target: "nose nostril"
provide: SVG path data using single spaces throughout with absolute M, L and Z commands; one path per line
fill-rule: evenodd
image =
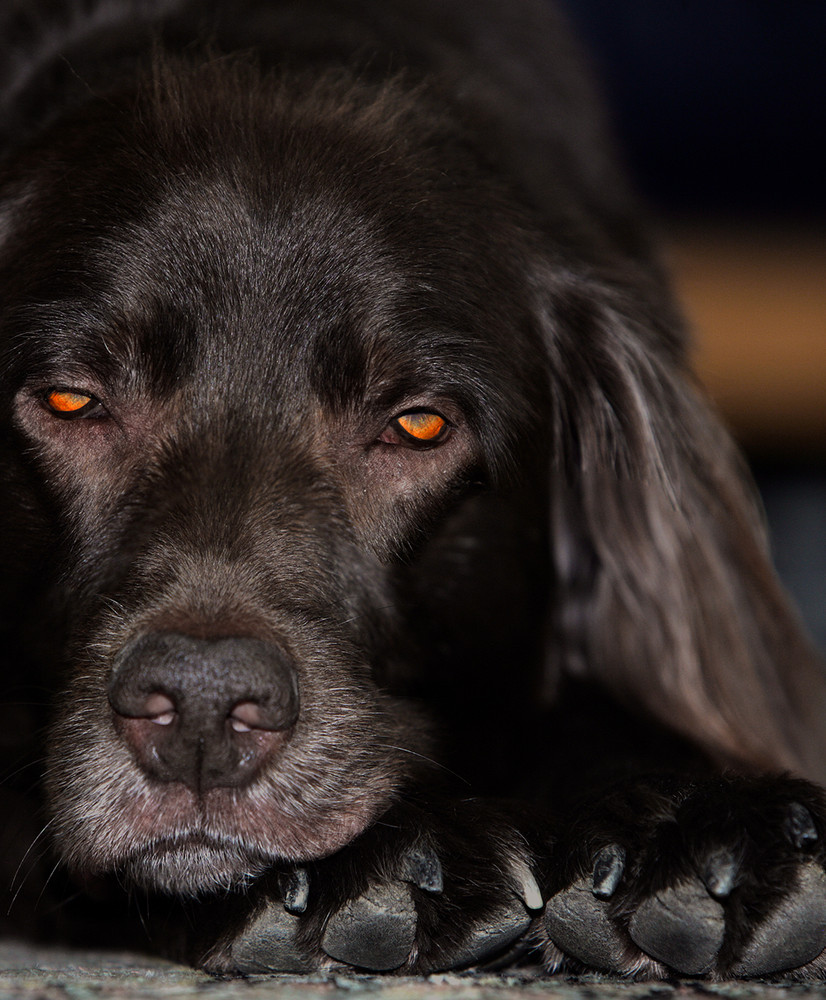
M 176 706 L 173 700 L 165 694 L 161 692 L 152 692 L 146 698 L 144 705 L 145 716 L 153 723 L 164 726 L 170 725 L 174 720 L 176 713 Z
M 271 642 L 244 637 L 201 639 L 178 633 L 147 633 L 128 642 L 114 658 L 107 692 L 117 730 L 146 774 L 159 780 L 180 782 L 201 794 L 218 786 L 235 787 L 247 784 L 283 748 L 299 718 L 300 700 L 296 664 L 284 650 Z
M 267 726 L 265 717 L 260 705 L 256 701 L 246 700 L 234 705 L 228 717 L 233 731 L 237 733 L 246 733 L 256 729 L 266 729 L 271 727 Z

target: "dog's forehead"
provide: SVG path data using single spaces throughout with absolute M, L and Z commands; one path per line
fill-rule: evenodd
M 185 355 L 189 363 L 209 363 L 238 354 L 258 353 L 261 363 L 274 370 L 289 360 L 292 364 L 314 337 L 331 328 L 369 329 L 392 295 L 397 280 L 371 221 L 353 211 L 346 201 L 318 194 L 311 198 L 295 192 L 281 199 L 254 196 L 213 179 L 185 179 L 147 208 L 146 215 L 115 248 L 105 246 L 96 263 L 105 274 L 117 310 L 142 319 L 136 326 L 146 334 L 165 326 L 168 336 L 189 327 L 196 348 Z
M 279 197 L 263 197 L 213 178 L 180 178 L 149 207 L 144 218 L 119 237 L 117 245 L 108 239 L 101 244 L 95 267 L 104 275 L 105 295 L 100 347 L 108 356 L 119 351 L 156 386 L 196 375 L 229 391 L 234 380 L 244 387 L 251 380 L 274 387 L 299 378 L 331 402 L 353 402 L 367 391 L 369 383 L 382 392 L 403 394 L 405 380 L 426 386 L 429 379 L 458 377 L 471 352 L 483 354 L 486 317 L 473 302 L 474 287 L 456 269 L 444 244 L 435 262 L 423 246 L 430 235 L 420 228 L 418 241 L 409 239 L 413 224 L 406 219 L 407 231 L 399 240 L 350 196 L 345 184 L 305 191 L 293 189 Z M 461 282 L 460 294 L 443 286 Z
M 368 389 L 404 395 L 404 381 L 427 385 L 429 377 L 462 358 L 471 321 L 453 299 L 440 294 L 412 254 L 400 251 L 375 218 L 368 216 L 341 190 L 292 191 L 278 199 L 260 201 L 213 178 L 195 183 L 185 181 L 158 201 L 115 251 L 108 245 L 97 264 L 106 273 L 107 303 L 119 320 L 120 336 L 108 334 L 101 345 L 108 354 L 117 349 L 137 368 L 157 369 L 162 357 L 164 370 L 142 372 L 154 384 L 176 384 L 189 376 L 213 382 L 224 392 L 248 388 L 251 381 L 277 392 L 301 382 L 328 403 L 348 405 L 364 396 Z
M 500 381 L 502 371 L 523 360 L 508 348 L 508 331 L 525 320 L 517 316 L 514 276 L 497 240 L 513 232 L 480 196 L 473 169 L 440 149 L 435 166 L 426 135 L 416 141 L 411 124 L 402 135 L 386 136 L 371 118 L 369 137 L 342 112 L 278 112 L 256 133 L 241 127 L 230 106 L 224 126 L 197 131 L 197 117 L 206 113 L 189 94 L 182 134 L 171 134 L 167 123 L 135 118 L 117 127 L 95 121 L 82 150 L 72 149 L 73 173 L 62 171 L 40 211 L 40 225 L 56 245 L 57 282 L 50 263 L 38 259 L 30 270 L 43 276 L 33 293 L 42 300 L 58 285 L 76 297 L 68 320 L 46 323 L 44 339 L 80 371 L 124 372 L 141 393 L 176 393 L 187 380 L 220 397 L 288 393 L 294 398 L 348 407 L 370 393 L 389 405 L 418 393 L 456 397 L 471 392 L 483 403 L 486 387 Z

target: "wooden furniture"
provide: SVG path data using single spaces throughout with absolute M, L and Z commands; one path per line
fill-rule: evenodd
M 675 286 L 691 324 L 695 342 L 695 368 L 735 433 L 746 446 L 769 452 L 826 455 L 826 236 L 763 228 L 746 229 L 678 228 L 667 231 L 666 257 L 673 274 Z

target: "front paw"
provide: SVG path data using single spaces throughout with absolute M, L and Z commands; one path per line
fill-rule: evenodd
M 686 788 L 634 788 L 616 791 L 574 829 L 559 848 L 570 857 L 551 893 L 544 920 L 547 965 L 557 968 L 568 955 L 590 968 L 662 978 L 672 972 L 713 978 L 756 977 L 794 970 L 801 978 L 820 974 L 826 942 L 826 880 L 823 837 L 826 815 L 822 793 L 809 784 L 789 779 L 723 779 Z
M 542 909 L 542 901 L 523 839 L 497 811 L 481 802 L 457 803 L 441 813 L 397 809 L 344 850 L 327 859 L 265 876 L 252 888 L 244 917 L 234 919 L 201 963 L 212 971 L 250 973 L 272 972 L 304 972 L 341 967 L 380 972 L 431 972 L 464 967 L 493 960 L 518 948 Z

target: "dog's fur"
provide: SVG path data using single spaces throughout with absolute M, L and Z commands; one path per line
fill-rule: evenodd
M 394 808 L 431 842 L 446 872 L 480 836 L 477 826 L 519 825 L 517 809 L 476 803 L 472 823 L 445 820 L 457 793 L 443 767 L 469 781 L 471 794 L 530 795 L 552 807 L 553 822 L 610 772 L 632 783 L 648 766 L 702 764 L 826 779 L 824 675 L 774 580 L 751 487 L 737 454 L 688 373 L 684 334 L 633 204 L 612 164 L 592 96 L 557 17 L 541 3 L 384 1 L 208 3 L 69 0 L 7 6 L 1 18 L 0 347 L 2 351 L 4 596 L 8 689 L 44 686 L 57 692 L 46 767 L 52 841 L 69 868 L 82 875 L 115 871 L 139 884 L 189 897 L 241 886 L 278 866 L 367 850 Z M 565 865 L 539 857 L 566 835 L 533 816 L 524 857 L 547 893 Z M 440 413 L 450 430 L 431 447 L 414 446 L 393 421 L 415 409 Z M 219 700 L 267 704 L 232 737 L 212 730 Z M 72 389 L 98 402 L 84 418 L 64 419 L 45 403 L 52 388 Z M 169 697 L 173 722 L 133 706 L 139 685 Z M 786 786 L 756 783 L 753 802 L 785 801 Z M 820 823 L 816 792 L 793 786 Z M 467 936 L 478 911 L 471 902 L 457 924 Z

